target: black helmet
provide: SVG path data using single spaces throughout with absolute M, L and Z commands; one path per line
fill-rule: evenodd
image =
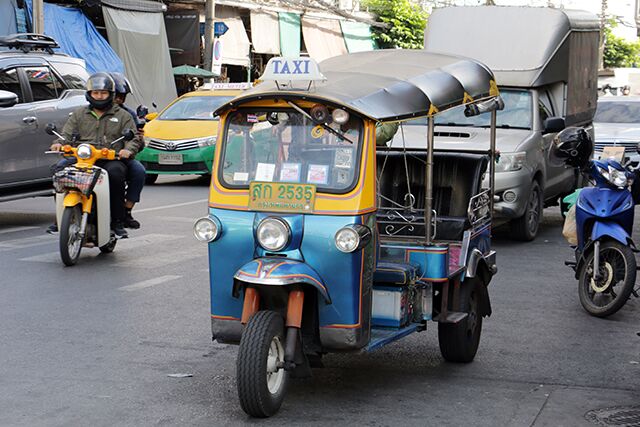
M 113 80 L 115 84 L 115 93 L 126 96 L 129 93 L 131 93 L 131 86 L 128 80 L 122 73 L 116 72 L 109 73 Z
M 593 149 L 593 143 L 590 135 L 583 128 L 573 127 L 568 127 L 557 134 L 552 142 L 549 153 L 549 159 L 551 164 L 555 166 L 560 166 L 565 165 L 573 167 L 585 167 L 588 163 L 592 155 Z
M 114 81 L 108 73 L 102 72 L 98 72 L 90 76 L 87 82 L 85 96 L 91 107 L 101 110 L 105 110 L 111 107 L 113 101 L 115 89 L 115 85 Z M 91 91 L 98 91 L 96 90 L 104 91 L 108 91 L 110 94 L 108 98 L 104 100 L 95 100 L 90 94 Z

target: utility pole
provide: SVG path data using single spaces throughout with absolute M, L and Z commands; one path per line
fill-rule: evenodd
M 43 0 L 33 0 L 33 20 L 32 24 L 33 26 L 32 31 L 35 33 L 44 34 L 44 11 Z
M 204 48 L 204 68 L 209 71 L 213 70 L 212 69 L 213 50 L 214 38 L 214 29 L 215 7 L 215 0 L 206 0 L 205 5 L 205 11 Z

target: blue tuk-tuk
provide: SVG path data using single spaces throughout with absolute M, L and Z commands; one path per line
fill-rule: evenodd
M 437 322 L 440 351 L 447 361 L 472 362 L 478 348 L 483 317 L 492 314 L 487 287 L 496 270 L 495 255 L 490 246 L 495 154 L 495 119 L 502 102 L 491 70 L 473 60 L 414 50 L 384 50 L 333 57 L 319 65 L 309 58 L 272 58 L 258 85 L 217 109 L 220 124 L 209 198 L 209 214 L 194 224 L 195 237 L 209 246 L 212 334 L 217 342 L 239 344 L 237 363 L 237 386 L 241 407 L 252 417 L 271 417 L 281 406 L 289 378 L 308 376 L 326 352 L 371 351 L 410 334 L 426 330 L 430 321 Z M 467 115 L 492 113 L 490 150 L 482 152 L 434 152 L 434 117 L 438 112 L 461 105 Z M 376 138 L 386 126 L 425 116 L 429 127 L 424 149 L 399 150 L 376 145 Z M 490 173 L 490 188 L 481 188 L 485 173 Z

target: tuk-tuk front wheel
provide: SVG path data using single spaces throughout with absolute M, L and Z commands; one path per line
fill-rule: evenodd
M 459 306 L 453 310 L 468 313 L 467 317 L 457 323 L 438 323 L 438 340 L 441 353 L 445 360 L 452 362 L 458 362 L 467 363 L 472 361 L 476 354 L 479 345 L 482 327 L 482 316 L 480 313 L 480 297 L 479 286 L 485 286 L 476 279 L 472 279 L 462 284 L 460 289 L 459 300 Z
M 282 316 L 272 311 L 259 311 L 249 320 L 242 334 L 237 359 L 237 390 L 242 409 L 250 416 L 263 418 L 271 416 L 279 410 L 284 398 L 288 382 L 288 372 L 283 368 L 284 362 L 284 324 Z

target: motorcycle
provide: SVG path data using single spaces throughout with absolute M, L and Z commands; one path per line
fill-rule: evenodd
M 566 261 L 565 264 L 573 268 L 578 282 L 579 299 L 584 309 L 590 314 L 597 317 L 606 317 L 615 313 L 624 306 L 631 294 L 638 297 L 635 287 L 637 265 L 635 255 L 636 249 L 632 236 L 634 213 L 634 202 L 631 189 L 635 175 L 628 164 L 623 164 L 624 152 L 618 152 L 617 158 L 600 158 L 587 161 L 578 167 L 594 186 L 581 189 L 575 204 L 575 227 L 577 235 L 577 244 L 575 248 L 575 261 Z
M 112 160 L 117 159 L 115 150 L 104 148 L 98 148 L 88 143 L 81 143 L 76 148 L 66 143 L 60 151 L 47 151 L 46 154 L 59 154 L 76 158 L 77 162 L 55 172 L 53 178 L 55 191 L 63 196 L 56 198 L 56 219 L 59 230 L 59 248 L 62 261 L 67 266 L 75 265 L 83 247 L 98 247 L 103 254 L 113 252 L 117 242 L 117 237 L 111 230 L 109 179 L 107 171 L 95 165 L 95 162 L 101 159 Z M 122 141 L 128 141 L 134 138 L 133 130 L 126 130 L 121 137 L 113 141 L 110 146 Z M 48 124 L 45 130 L 50 135 L 54 135 L 64 141 L 68 142 L 57 130 L 55 124 Z

